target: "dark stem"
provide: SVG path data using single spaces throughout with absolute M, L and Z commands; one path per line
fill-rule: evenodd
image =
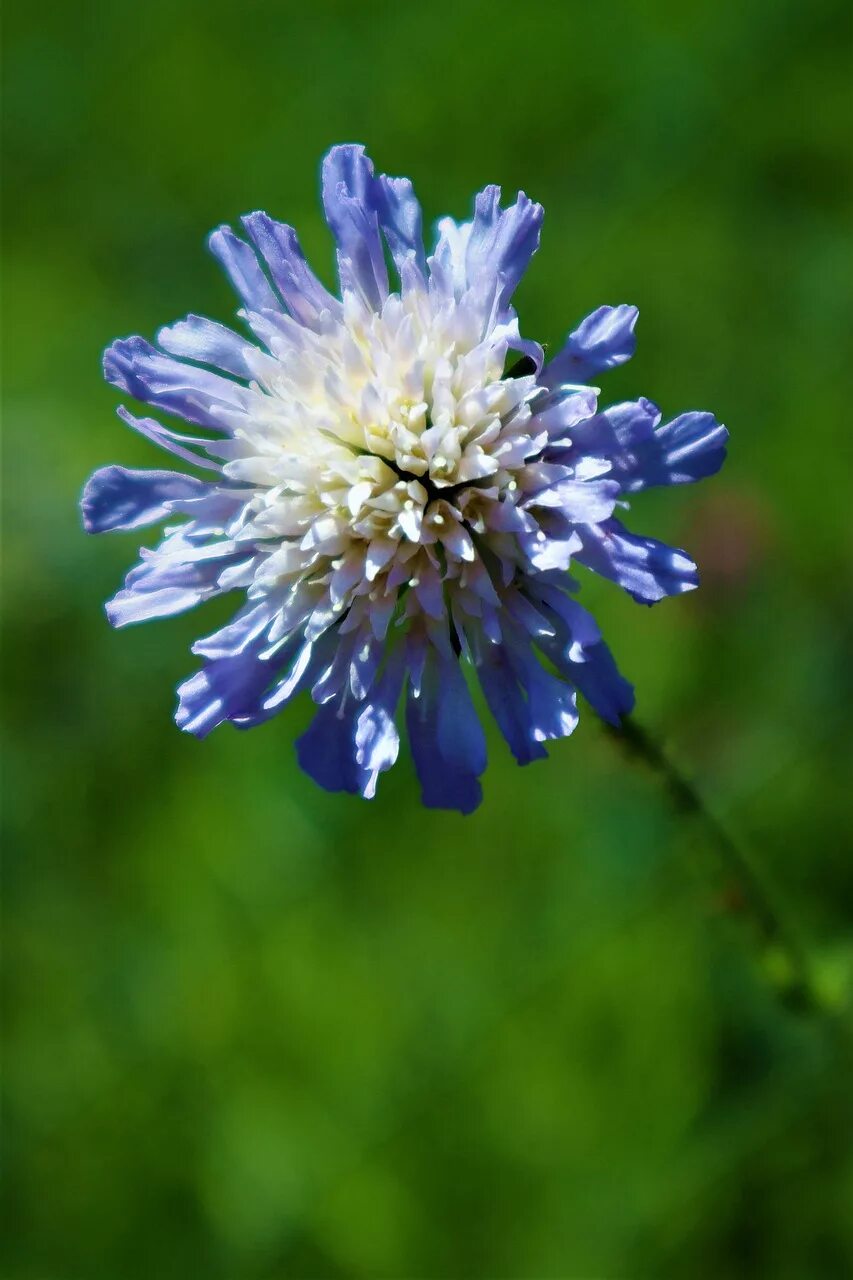
M 710 837 L 728 881 L 728 900 L 749 917 L 765 951 L 768 969 L 786 1002 L 800 1010 L 823 1011 L 823 1002 L 815 987 L 809 960 L 797 935 L 790 928 L 742 845 L 708 807 L 696 787 L 671 759 L 662 746 L 642 725 L 629 716 L 624 718 L 621 727 L 611 729 L 612 736 L 664 781 L 675 808 L 699 820 Z

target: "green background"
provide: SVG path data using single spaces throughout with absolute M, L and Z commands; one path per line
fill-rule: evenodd
M 6 1018 L 3 1275 L 13 1280 L 335 1280 L 339 1277 L 843 1280 L 853 1272 L 851 1066 L 833 1022 L 847 1016 L 853 962 L 851 820 L 851 335 L 853 331 L 853 44 L 846 0 L 512 4 L 433 0 L 429 5 L 13 1 L 6 17 L 5 341 Z M 583 588 L 638 696 L 638 714 L 752 853 L 808 948 L 827 1013 L 798 1014 L 778 999 L 779 956 L 761 948 L 701 826 L 673 810 L 659 778 L 627 757 L 590 713 L 547 762 L 519 770 L 492 734 L 483 808 L 470 818 L 421 810 L 409 758 L 383 779 L 374 803 L 322 793 L 296 770 L 292 741 L 310 714 L 304 701 L 249 735 L 223 728 L 200 744 L 172 725 L 173 686 L 195 666 L 187 646 L 222 610 L 112 633 L 100 607 L 136 554 L 134 535 L 89 539 L 80 531 L 75 502 L 87 473 L 106 462 L 161 466 L 161 456 L 114 419 L 115 393 L 100 381 L 99 353 L 115 335 L 145 333 L 192 310 L 228 320 L 235 303 L 202 241 L 209 228 L 257 207 L 296 225 L 317 268 L 331 280 L 332 248 L 317 203 L 318 162 L 329 144 L 363 140 L 383 171 L 413 176 L 428 218 L 464 214 L 486 181 L 524 189 L 547 208 L 542 247 L 517 297 L 524 332 L 552 343 L 602 301 L 640 306 L 638 356 L 604 384 L 611 399 L 647 393 L 669 414 L 708 407 L 730 426 L 733 446 L 723 476 L 702 486 L 640 496 L 633 527 L 688 547 L 703 569 L 703 590 L 649 611 L 586 579 Z

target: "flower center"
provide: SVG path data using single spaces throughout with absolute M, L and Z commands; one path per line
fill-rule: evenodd
M 350 299 L 343 318 L 320 333 L 290 329 L 254 369 L 264 408 L 260 417 L 239 433 L 225 470 L 230 479 L 255 486 L 244 535 L 278 543 L 261 571 L 267 584 L 289 578 L 331 583 L 336 609 L 373 584 L 395 594 L 400 586 L 451 581 L 477 559 L 473 537 L 502 533 L 496 509 L 506 498 L 512 501 L 520 473 L 544 442 L 533 426 L 530 402 L 537 392 L 535 374 L 517 361 L 506 376 L 507 342 L 493 331 L 482 337 L 482 320 L 460 303 L 437 303 L 426 291 L 390 296 L 378 314 L 361 309 Z

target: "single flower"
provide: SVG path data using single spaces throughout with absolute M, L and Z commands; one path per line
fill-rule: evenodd
M 167 520 L 163 541 L 142 555 L 106 611 L 114 627 L 175 614 L 228 591 L 246 599 L 228 624 L 192 646 L 204 665 L 179 688 L 178 726 L 201 737 L 225 720 L 245 729 L 263 722 L 305 689 L 318 707 L 296 748 L 302 768 L 323 787 L 374 796 L 378 776 L 398 755 L 397 709 L 404 695 L 409 738 L 426 805 L 470 812 L 479 804 L 487 748 L 465 672 L 474 672 L 491 711 L 519 764 L 545 756 L 545 741 L 569 735 L 577 722 L 577 691 L 610 723 L 630 710 L 634 698 L 567 572 L 574 561 L 619 584 L 639 602 L 650 603 L 697 586 L 696 566 L 684 552 L 629 532 L 613 512 L 645 487 L 693 482 L 718 470 L 728 434 L 709 413 L 689 412 L 662 426 L 660 411 L 645 398 L 599 410 L 592 378 L 632 356 L 636 308 L 603 306 L 584 320 L 547 364 L 539 345 L 521 337 L 511 297 L 538 246 L 543 210 L 523 194 L 503 210 L 497 186 L 479 193 L 470 222 L 439 221 L 432 257 L 424 255 L 419 204 L 407 179 L 376 176 L 362 146 L 333 147 L 322 165 L 324 214 L 336 240 L 341 299 L 330 294 L 309 268 L 293 229 L 258 211 L 243 218 L 245 241 L 224 225 L 208 241 L 243 303 L 239 313 L 253 339 L 196 314 L 158 331 L 156 347 L 138 336 L 115 342 L 104 355 L 105 377 L 122 391 L 208 433 L 188 435 L 119 407 L 124 422 L 204 475 L 105 467 L 89 478 L 81 502 L 87 531 L 131 530 Z M 389 260 L 400 286 L 389 283 Z

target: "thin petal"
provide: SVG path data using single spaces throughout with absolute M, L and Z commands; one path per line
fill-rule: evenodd
M 255 393 L 229 379 L 162 354 L 139 336 L 112 343 L 104 354 L 103 367 L 106 380 L 136 398 L 196 424 L 222 431 L 223 420 L 249 414 L 256 399 Z
M 301 768 L 320 786 L 331 792 L 343 791 L 360 795 L 368 784 L 369 772 L 357 763 L 355 756 L 355 722 L 360 706 L 351 698 L 346 704 L 339 700 L 326 703 L 319 707 L 309 727 L 296 742 L 297 757 Z
M 157 340 L 161 348 L 173 356 L 206 364 L 248 381 L 254 376 L 246 357 L 255 349 L 245 338 L 224 326 L 205 317 L 192 314 L 184 319 L 159 330 Z
M 425 258 L 422 227 L 422 212 L 411 182 L 405 178 L 396 178 L 380 175 L 374 185 L 374 197 L 380 222 L 397 269 L 402 273 L 408 261 L 413 261 L 422 277 L 425 271 Z
M 211 234 L 207 246 L 223 267 L 243 305 L 250 311 L 261 312 L 265 310 L 281 311 L 281 303 L 269 283 L 252 248 L 237 236 L 229 226 L 223 225 Z
M 189 437 L 172 431 L 152 418 L 138 418 L 133 415 L 123 406 L 119 406 L 116 411 L 118 416 L 129 426 L 166 451 L 198 467 L 219 472 L 220 464 L 198 454 L 197 448 L 206 448 L 213 442 L 197 437 Z
M 478 676 L 489 707 L 518 764 L 527 764 L 548 754 L 534 735 L 529 710 L 507 651 L 503 645 L 485 641 L 478 645 L 475 660 Z
M 144 559 L 127 574 L 124 587 L 105 606 L 110 624 L 118 628 L 130 624 L 180 613 L 226 590 L 218 581 L 224 570 L 246 560 L 246 549 L 235 549 L 235 544 L 228 542 L 208 547 L 193 548 L 180 541 L 183 551 L 170 551 L 171 546 L 178 543 L 178 538 L 168 537 L 155 552 L 143 552 Z
M 639 602 L 652 604 L 668 596 L 692 590 L 698 586 L 698 572 L 695 564 L 686 553 L 654 539 L 637 536 L 625 529 L 618 520 L 612 519 L 599 524 L 578 528 L 583 545 L 576 555 L 577 560 L 598 574 L 615 582 Z
M 727 430 L 709 412 L 688 412 L 659 427 L 660 410 L 649 400 L 643 399 L 614 405 L 575 425 L 570 431 L 571 445 L 562 455 L 569 464 L 577 457 L 592 454 L 608 458 L 612 465 L 612 474 L 619 482 L 624 492 L 633 493 L 649 487 L 691 483 L 713 474 L 721 467 L 726 455 Z
M 266 213 L 258 211 L 247 215 L 242 219 L 244 226 L 267 265 L 273 280 L 292 316 L 303 325 L 314 328 L 322 314 L 327 312 L 338 318 L 341 313 L 341 303 L 330 294 L 309 267 L 293 228 L 270 218 Z
M 405 651 L 401 645 L 392 655 L 383 675 L 369 695 L 357 718 L 355 736 L 356 762 L 368 775 L 362 792 L 367 799 L 374 796 L 379 773 L 392 767 L 399 753 L 399 735 L 395 722 L 395 714 L 405 674 Z
M 407 724 L 414 762 L 421 785 L 423 803 L 430 808 L 455 809 L 470 814 L 482 800 L 482 790 L 478 779 L 486 764 L 485 738 L 458 661 L 441 657 L 430 648 L 418 692 L 410 688 L 407 704 Z
M 86 483 L 81 500 L 81 511 L 85 530 L 90 533 L 132 529 L 148 525 L 163 519 L 170 513 L 172 501 L 200 497 L 210 488 L 196 478 L 169 471 L 132 470 L 115 465 L 102 468 L 95 472 Z
M 332 148 L 324 159 L 322 174 L 322 195 L 326 219 L 337 241 L 339 271 L 343 290 L 359 292 L 372 309 L 379 310 L 388 294 L 388 279 L 373 188 L 373 166 L 363 146 L 348 144 Z
M 570 334 L 564 347 L 546 366 L 543 372 L 543 381 L 549 386 L 565 383 L 585 383 L 603 371 L 625 363 L 633 355 L 636 345 L 634 329 L 639 314 L 636 307 L 623 304 L 615 307 L 602 306 L 585 318 L 579 326 Z
M 252 718 L 260 711 L 265 692 L 282 667 L 292 658 L 297 642 L 281 647 L 271 657 L 264 657 L 261 652 L 265 636 L 257 633 L 249 646 L 237 654 L 210 661 L 199 671 L 182 683 L 178 690 L 179 702 L 174 719 L 180 728 L 198 737 L 203 737 L 224 721 Z
M 503 312 L 538 247 L 543 214 L 542 206 L 533 202 L 523 193 L 519 193 L 514 204 L 503 210 L 499 206 L 500 187 L 488 186 L 476 197 L 473 223 L 467 242 L 465 264 L 468 284 L 477 291 L 485 306 L 497 316 Z
M 621 674 L 608 647 L 602 640 L 595 620 L 585 609 L 560 590 L 546 589 L 543 594 L 544 610 L 554 625 L 555 635 L 540 637 L 536 643 L 564 678 L 577 688 L 599 715 L 610 723 L 618 725 L 622 717 L 632 710 L 634 703 L 633 687 Z

